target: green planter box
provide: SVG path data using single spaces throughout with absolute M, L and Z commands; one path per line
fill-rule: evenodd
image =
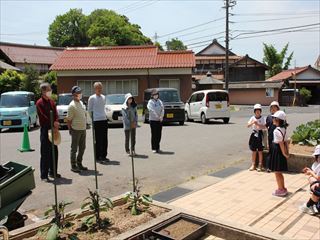
M 24 197 L 33 189 L 35 188 L 34 170 L 31 166 L 27 166 L 14 162 L 8 162 L 3 166 L 10 169 L 12 168 L 14 169 L 10 176 L 5 178 L 4 180 L 0 181 L 0 209 L 3 210 L 3 208 Z

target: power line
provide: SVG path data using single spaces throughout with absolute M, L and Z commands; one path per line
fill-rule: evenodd
M 312 16 L 308 15 L 309 16 L 291 17 L 285 18 L 281 18 L 265 19 L 258 19 L 250 20 L 242 21 L 238 21 L 234 22 L 235 24 L 240 23 L 258 22 L 265 22 L 272 21 L 287 20 L 294 19 L 309 18 L 313 18 L 318 16 L 314 15 L 316 16 Z
M 158 39 L 161 38 L 172 35 L 178 33 L 193 29 L 202 26 L 215 22 L 225 19 L 225 17 L 220 17 L 222 18 L 219 18 L 206 22 L 196 25 L 195 25 L 191 27 L 184 28 L 184 29 L 169 33 L 159 36 L 158 35 Z
M 126 13 L 126 14 L 140 9 L 151 5 L 159 1 L 160 0 L 156 0 L 154 1 L 146 1 L 145 4 L 138 6 L 134 8 L 130 9 L 124 12 Z

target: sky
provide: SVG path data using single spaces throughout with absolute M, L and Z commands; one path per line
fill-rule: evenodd
M 81 8 L 84 14 L 89 15 L 93 10 L 103 8 L 113 10 L 120 14 L 125 15 L 129 18 L 130 22 L 139 25 L 143 34 L 149 37 L 154 41 L 156 34 L 159 42 L 164 46 L 166 41 L 176 37 L 196 53 L 208 45 L 215 37 L 223 46 L 225 42 L 225 12 L 223 0 L 146 0 L 118 1 L 100 0 L 36 0 L 32 1 L 26 0 L 0 0 L 0 41 L 49 46 L 47 39 L 49 26 L 54 20 L 56 16 L 67 12 L 71 8 Z M 241 56 L 247 55 L 259 61 L 263 60 L 263 43 L 272 44 L 280 51 L 285 44 L 289 42 L 289 52 L 294 52 L 293 60 L 291 67 L 297 66 L 313 65 L 320 53 L 320 0 L 238 0 L 235 5 L 230 11 L 230 45 L 231 51 Z

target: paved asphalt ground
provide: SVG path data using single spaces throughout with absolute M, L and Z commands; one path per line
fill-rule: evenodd
M 163 127 L 163 135 L 161 144 L 162 154 L 152 154 L 150 147 L 150 128 L 148 124 L 140 123 L 141 127 L 137 129 L 137 141 L 136 150 L 139 155 L 135 160 L 136 176 L 140 181 L 143 192 L 153 194 L 185 182 L 193 178 L 211 173 L 240 162 L 250 164 L 250 152 L 247 146 L 250 130 L 246 128 L 246 124 L 252 113 L 251 107 L 241 106 L 235 106 L 238 111 L 232 112 L 230 123 L 226 125 L 217 120 L 205 125 L 194 122 L 188 122 L 184 126 L 172 125 Z M 20 147 L 23 133 L 19 131 L 5 131 L 0 134 L 0 163 L 4 164 L 8 161 L 15 161 L 28 165 L 32 165 L 35 169 L 36 188 L 19 209 L 41 216 L 48 205 L 54 203 L 53 184 L 40 182 L 39 173 L 40 146 L 39 129 L 34 129 L 29 134 L 31 145 L 35 152 L 21 153 L 16 150 Z M 87 132 L 87 147 L 83 162 L 90 170 L 81 174 L 76 174 L 70 171 L 69 153 L 70 149 L 70 138 L 67 131 L 61 131 L 62 137 L 62 143 L 59 147 L 59 173 L 64 177 L 59 181 L 58 190 L 58 200 L 74 201 L 70 208 L 78 208 L 81 202 L 88 194 L 88 188 L 94 189 L 95 185 L 94 178 L 93 150 L 91 128 Z M 102 196 L 112 197 L 131 190 L 131 160 L 124 152 L 124 133 L 122 127 L 110 127 L 109 132 L 109 152 L 108 156 L 112 161 L 107 165 L 98 164 L 99 176 L 99 186 Z M 299 124 L 320 118 L 320 106 L 312 106 L 305 108 L 285 108 L 288 115 L 289 129 L 289 135 Z M 268 108 L 263 113 L 267 114 Z

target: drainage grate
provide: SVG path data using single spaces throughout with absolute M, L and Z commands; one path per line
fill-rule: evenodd
M 219 171 L 209 174 L 209 176 L 212 176 L 221 178 L 225 178 L 230 176 L 243 170 L 244 169 L 233 167 L 230 167 L 223 169 Z
M 182 196 L 188 193 L 192 192 L 192 190 L 187 189 L 179 187 L 175 187 L 170 189 L 156 194 L 152 196 L 153 199 L 157 201 L 163 202 L 167 202 Z

